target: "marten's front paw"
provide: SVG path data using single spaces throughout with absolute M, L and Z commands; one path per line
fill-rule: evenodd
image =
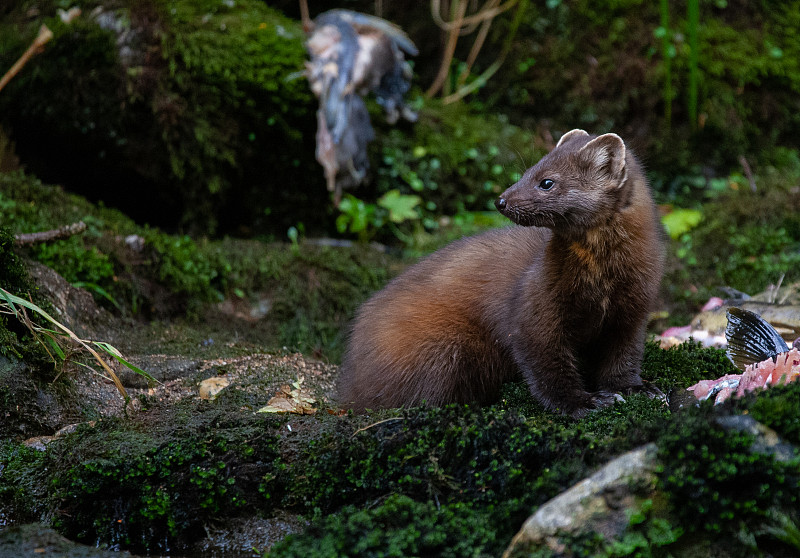
M 638 393 L 647 395 L 650 399 L 657 399 L 666 402 L 666 395 L 657 387 L 655 385 L 648 382 L 644 382 L 640 385 L 636 385 L 628 387 L 622 392 L 627 395 Z
M 624 401 L 624 398 L 620 394 L 607 391 L 600 391 L 588 394 L 586 405 L 582 407 L 573 410 L 570 414 L 573 418 L 582 418 L 592 411 L 610 406 L 619 401 Z

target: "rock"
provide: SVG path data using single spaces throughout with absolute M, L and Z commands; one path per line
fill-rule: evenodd
M 55 439 L 55 436 L 35 436 L 37 437 L 28 438 L 22 442 L 25 446 L 38 451 L 45 451 L 47 445 Z
M 532 550 L 536 547 L 545 547 L 554 553 L 564 553 L 566 549 L 561 536 L 573 537 L 582 534 L 599 534 L 608 540 L 619 537 L 629 524 L 629 512 L 641 500 L 651 495 L 654 490 L 657 453 L 657 446 L 651 443 L 616 458 L 592 475 L 543 505 L 525 523 L 512 540 L 504 554 L 505 558 Z
M 52 377 L 37 378 L 29 364 L 13 358 L 0 355 L 0 439 L 9 438 L 21 439 L 51 434 L 64 424 L 64 417 L 69 411 L 51 388 Z
M 716 423 L 726 431 L 744 432 L 754 437 L 753 443 L 750 449 L 751 453 L 760 453 L 772 456 L 778 462 L 785 463 L 795 458 L 796 450 L 792 445 L 783 441 L 774 430 L 757 421 L 753 417 L 746 415 L 733 415 L 717 418 Z
M 117 324 L 118 320 L 106 310 L 98 305 L 91 294 L 86 290 L 74 287 L 53 269 L 34 261 L 29 261 L 25 264 L 40 293 L 53 305 L 53 317 L 83 339 L 100 339 L 104 341 L 114 343 L 115 334 L 119 328 Z M 37 316 L 32 316 L 35 322 L 52 327 L 44 319 Z
M 301 516 L 281 511 L 268 518 L 255 517 L 245 518 L 231 518 L 227 525 L 223 527 L 212 525 L 206 526 L 206 537 L 198 542 L 192 549 L 191 555 L 204 556 L 251 556 L 256 555 L 254 548 L 262 552 L 268 549 L 274 544 L 290 534 L 302 532 L 308 524 Z
M 36 556 L 68 558 L 123 558 L 131 556 L 128 552 L 113 552 L 79 544 L 70 541 L 52 529 L 39 524 L 26 524 L 6 528 L 0 531 L 0 556 L 7 557 L 19 557 Z

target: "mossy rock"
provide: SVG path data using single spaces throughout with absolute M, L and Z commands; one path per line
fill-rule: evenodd
M 248 321 L 243 336 L 275 349 L 285 346 L 337 361 L 343 350 L 346 326 L 358 305 L 404 267 L 404 261 L 367 246 L 329 247 L 300 242 L 295 245 L 231 239 L 213 241 L 181 235 L 169 235 L 151 227 L 140 227 L 119 211 L 91 204 L 85 199 L 19 171 L 0 175 L 0 218 L 18 233 L 53 229 L 82 220 L 87 224 L 86 233 L 56 242 L 19 249 L 21 254 L 47 265 L 71 283 L 92 293 L 99 304 L 116 315 L 142 319 L 209 316 L 209 328 L 218 323 L 220 332 L 242 328 L 242 320 L 219 311 L 219 302 L 225 308 L 242 308 Z M 261 306 L 257 319 L 246 314 L 253 306 Z M 16 269 L 8 263 L 8 274 Z
M 55 15 L 60 2 L 40 2 L 33 18 L 23 6 L 5 15 L 0 25 L 1 65 L 7 68 L 18 57 L 43 22 L 55 33 L 45 52 L 34 59 L 0 96 L 2 112 L 22 160 L 46 180 L 58 180 L 91 197 L 124 209 L 138 220 L 210 234 L 219 231 L 278 230 L 296 222 L 298 208 L 323 214 L 327 199 L 314 159 L 314 100 L 304 80 L 289 78 L 304 67 L 303 33 L 298 24 L 256 0 L 246 0 L 230 4 L 216 2 L 172 2 L 154 1 L 90 2 L 82 5 L 83 14 L 67 26 Z M 61 95 L 49 94 L 57 86 Z

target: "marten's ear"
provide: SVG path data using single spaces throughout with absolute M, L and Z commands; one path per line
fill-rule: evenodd
M 558 143 L 557 142 L 556 148 L 563 144 L 571 138 L 582 136 L 590 136 L 587 132 L 581 129 L 574 129 L 561 136 Z
M 611 179 L 615 179 L 620 187 L 624 181 L 626 170 L 626 149 L 623 141 L 618 135 L 611 133 L 607 133 L 596 138 L 586 144 L 579 152 L 581 154 L 596 167 L 605 171 Z

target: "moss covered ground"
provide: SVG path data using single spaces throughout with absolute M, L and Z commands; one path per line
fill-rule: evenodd
M 167 406 L 154 402 L 135 417 L 99 420 L 51 443 L 46 452 L 34 451 L 7 439 L 0 448 L 0 492 L 4 514 L 23 519 L 45 518 L 70 539 L 156 553 L 187 546 L 202 536 L 204 525 L 224 518 L 275 514 L 279 509 L 301 514 L 312 522 L 305 531 L 276 544 L 270 556 L 415 556 L 498 556 L 526 517 L 541 505 L 613 457 L 652 440 L 658 444 L 663 465 L 658 477 L 662 506 L 632 520 L 629 536 L 613 549 L 605 540 L 575 541 L 577 556 L 639 556 L 645 547 L 655 556 L 690 556 L 713 543 L 717 556 L 792 556 L 791 525 L 796 526 L 800 457 L 781 462 L 752 449 L 752 436 L 725 431 L 715 424 L 716 417 L 745 412 L 771 428 L 788 444 L 800 444 L 796 422 L 800 389 L 797 384 L 717 408 L 709 406 L 672 413 L 659 402 L 638 396 L 577 422 L 544 412 L 510 385 L 503 401 L 490 407 L 453 406 L 353 415 L 329 414 L 327 404 L 314 416 L 271 416 L 251 412 L 269 396 L 261 395 L 244 408 L 236 397 L 209 402 L 193 400 Z M 664 350 L 649 345 L 646 376 L 663 377 L 682 359 L 686 363 L 676 388 L 707 375 L 708 367 L 729 367 L 721 351 L 690 346 Z
M 204 534 L 207 525 L 234 518 L 272 517 L 289 511 L 310 521 L 308 527 L 273 546 L 273 556 L 404 555 L 499 556 L 523 520 L 542 504 L 621 453 L 651 441 L 659 444 L 661 463 L 658 501 L 632 518 L 627 534 L 615 543 L 593 538 L 573 541 L 576 556 L 692 556 L 713 547 L 718 556 L 790 556 L 797 551 L 797 483 L 800 478 L 800 460 L 779 461 L 754 449 L 752 436 L 720 429 L 718 416 L 746 413 L 771 428 L 787 443 L 798 446 L 798 385 L 722 406 L 672 411 L 659 402 L 638 395 L 577 422 L 541 410 L 522 383 L 506 385 L 501 401 L 489 407 L 457 406 L 384 411 L 365 415 L 343 414 L 322 399 L 314 416 L 256 414 L 274 393 L 263 389 L 231 389 L 212 402 L 190 398 L 171 403 L 140 394 L 140 412 L 113 418 L 85 408 L 77 413 L 86 421 L 75 432 L 55 439 L 44 453 L 19 444 L 25 433 L 51 433 L 46 406 L 24 405 L 22 413 L 7 413 L 57 388 L 67 400 L 71 391 L 69 373 L 52 385 L 52 364 L 11 355 L 2 365 L 3 385 L 16 388 L 0 392 L 6 416 L 24 430 L 6 429 L 0 451 L 0 516 L 20 521 L 43 520 L 74 540 L 143 552 L 188 548 Z M 3 175 L 2 212 L 11 232 L 29 232 L 83 219 L 89 232 L 43 249 L 11 250 L 5 258 L 31 258 L 46 262 L 78 284 L 93 284 L 96 301 L 134 324 L 127 345 L 145 353 L 225 359 L 289 346 L 336 361 L 342 344 L 341 331 L 358 303 L 403 267 L 405 261 L 367 247 L 325 248 L 308 244 L 268 244 L 241 240 L 198 241 L 136 225 L 119 212 L 99 207 L 19 172 Z M 734 371 L 723 352 L 690 343 L 668 350 L 647 344 L 642 376 L 667 392 Z M 270 308 L 259 324 L 221 316 L 218 299 L 252 301 L 266 295 Z M 119 239 L 133 234 L 144 239 L 143 253 L 132 252 Z M 146 292 L 162 292 L 161 299 L 147 298 Z

